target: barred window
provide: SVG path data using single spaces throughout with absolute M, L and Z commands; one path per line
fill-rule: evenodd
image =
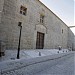
M 25 15 L 26 17 L 27 12 L 27 8 L 23 6 L 21 6 L 20 9 L 20 14 Z
M 43 25 L 44 21 L 44 15 L 40 15 L 40 23 L 42 23 Z

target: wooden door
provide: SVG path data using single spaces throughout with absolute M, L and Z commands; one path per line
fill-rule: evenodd
M 44 45 L 44 33 L 37 32 L 37 36 L 36 45 L 36 49 L 43 49 Z

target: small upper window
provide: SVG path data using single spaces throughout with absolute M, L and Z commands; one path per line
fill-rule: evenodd
M 42 23 L 43 25 L 44 21 L 44 15 L 40 15 L 40 23 Z
M 26 8 L 23 6 L 21 6 L 20 9 L 20 14 L 26 15 L 27 13 L 27 8 Z
M 63 28 L 62 30 L 62 35 L 63 33 Z

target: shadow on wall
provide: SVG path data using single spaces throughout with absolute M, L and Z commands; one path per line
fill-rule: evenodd
M 0 57 L 5 55 L 5 44 L 1 39 L 0 42 Z

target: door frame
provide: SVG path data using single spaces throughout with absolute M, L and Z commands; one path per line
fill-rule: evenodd
M 43 49 L 44 47 L 44 43 L 45 33 L 39 32 L 37 32 L 36 43 L 36 49 Z

